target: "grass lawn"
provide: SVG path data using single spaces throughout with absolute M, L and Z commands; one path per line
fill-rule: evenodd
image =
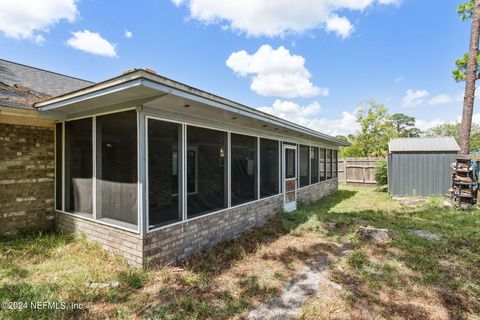
M 322 288 L 304 303 L 300 318 L 305 319 L 335 318 L 340 319 L 382 319 L 480 319 L 480 211 L 461 212 L 441 207 L 442 199 L 432 198 L 419 207 L 408 207 L 391 200 L 387 193 L 379 193 L 367 188 L 341 187 L 338 193 L 289 214 L 280 214 L 267 225 L 190 258 L 177 267 L 151 268 L 145 271 L 130 268 L 120 258 L 112 257 L 81 238 L 60 234 L 46 234 L 26 235 L 0 241 L 0 301 L 58 301 L 79 302 L 86 306 L 81 310 L 0 310 L 0 318 L 101 319 L 108 317 L 116 319 L 146 318 L 161 319 L 215 319 L 242 318 L 254 307 L 267 299 L 279 296 L 289 279 L 310 260 L 320 256 L 328 258 L 331 262 L 329 276 L 331 280 L 341 285 L 341 289 Z M 357 238 L 356 230 L 363 225 L 392 229 L 393 241 L 384 244 L 364 243 Z M 412 230 L 428 231 L 439 236 L 439 240 L 431 241 L 415 235 Z

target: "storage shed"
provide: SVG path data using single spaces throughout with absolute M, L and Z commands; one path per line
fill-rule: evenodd
M 388 182 L 389 192 L 394 196 L 426 196 L 446 194 L 451 186 L 450 165 L 457 158 L 457 153 L 460 149 L 457 143 L 453 137 L 436 137 L 434 138 L 404 138 L 392 139 L 389 143 L 388 166 Z

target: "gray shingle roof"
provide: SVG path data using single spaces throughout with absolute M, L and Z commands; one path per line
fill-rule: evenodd
M 1 59 L 0 60 L 0 105 L 20 107 L 29 107 L 32 103 L 52 96 L 56 96 L 86 87 L 95 83 L 88 81 L 25 65 Z
M 402 152 L 425 151 L 459 151 L 460 149 L 457 143 L 453 137 L 429 137 L 427 138 L 403 138 L 391 139 L 389 143 L 389 152 Z

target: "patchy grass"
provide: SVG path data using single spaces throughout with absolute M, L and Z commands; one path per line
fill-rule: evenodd
M 190 258 L 176 267 L 153 267 L 146 271 L 131 269 L 120 259 L 108 255 L 98 248 L 82 239 L 63 234 L 45 234 L 25 235 L 0 242 L 0 301 L 70 301 L 84 303 L 84 310 L 48 310 L 0 311 L 0 317 L 11 318 L 103 319 L 219 319 L 242 318 L 253 308 L 266 300 L 280 295 L 284 286 L 294 274 L 315 257 L 325 256 L 332 262 L 330 279 L 342 285 L 342 291 L 324 287 L 304 304 L 301 315 L 303 319 L 344 318 L 477 319 L 480 313 L 480 211 L 462 212 L 441 208 L 442 198 L 433 198 L 418 207 L 407 207 L 391 200 L 387 194 L 364 188 L 342 187 L 339 192 L 289 214 L 280 214 L 266 225 Z M 360 225 L 387 228 L 393 231 L 394 241 L 382 244 L 364 243 L 358 240 L 356 232 Z M 428 231 L 439 236 L 440 240 L 433 242 L 413 234 L 412 229 Z M 99 288 L 90 284 L 107 284 L 118 282 L 116 287 Z
M 142 279 L 146 279 L 148 273 L 141 270 L 135 270 L 126 265 L 120 258 L 110 256 L 96 246 L 86 242 L 84 238 L 63 234 L 51 234 L 39 233 L 21 235 L 0 241 L 0 302 L 81 302 L 87 307 L 82 310 L 50 310 L 46 308 L 41 310 L 33 310 L 29 307 L 21 311 L 13 310 L 0 310 L 0 319 L 7 318 L 25 319 L 38 318 L 62 319 L 79 318 L 95 318 L 88 307 L 93 304 L 125 302 L 132 294 L 132 289 L 140 288 Z M 119 286 L 103 288 L 95 287 L 95 284 L 111 283 L 117 282 Z

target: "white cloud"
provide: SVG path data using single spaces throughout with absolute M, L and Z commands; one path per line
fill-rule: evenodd
M 81 31 L 73 32 L 73 37 L 67 40 L 67 44 L 72 47 L 76 49 L 80 50 L 97 55 L 108 57 L 118 57 L 116 52 L 115 45 L 106 40 L 107 39 L 102 38 L 100 34 L 86 30 Z
M 76 0 L 0 0 L 0 32 L 6 36 L 17 39 L 29 39 L 40 44 L 46 40 L 39 32 L 46 32 L 57 23 L 64 20 L 72 23 L 78 15 Z
M 417 119 L 416 122 L 416 126 L 423 131 L 425 131 L 436 126 L 444 124 L 451 124 L 460 123 L 461 121 L 461 115 L 460 115 L 454 120 L 450 119 L 446 120 L 438 118 L 431 120 L 425 120 Z M 480 113 L 474 113 L 472 117 L 472 123 L 478 125 L 480 125 Z
M 327 96 L 330 89 L 317 87 L 310 82 L 311 74 L 305 67 L 305 59 L 299 55 L 293 55 L 286 49 L 282 46 L 275 50 L 268 45 L 262 45 L 257 52 L 251 55 L 244 50 L 232 53 L 226 61 L 226 65 L 238 75 L 244 77 L 252 75 L 250 88 L 258 94 L 265 96 L 274 96 L 290 98 L 303 97 L 310 97 L 320 95 Z
M 126 38 L 132 38 L 133 34 L 132 32 L 126 29 L 125 28 L 124 35 Z
M 432 98 L 429 102 L 430 105 L 434 106 L 438 105 L 449 104 L 455 102 L 459 102 L 463 101 L 464 94 L 462 93 L 455 95 L 456 96 L 445 94 L 439 94 Z
M 428 91 L 424 90 L 416 90 L 408 89 L 405 95 L 402 99 L 402 106 L 405 107 L 414 107 L 420 105 L 429 94 Z
M 36 36 L 35 34 L 33 41 L 34 39 L 34 42 L 40 45 L 41 45 L 46 41 L 44 37 L 41 35 L 37 34 Z
M 399 5 L 401 2 L 401 0 L 378 0 L 379 3 L 385 5 Z
M 289 101 L 284 101 L 277 99 L 272 106 L 259 107 L 258 110 L 268 113 L 304 126 L 312 129 L 332 135 L 347 135 L 360 129 L 356 119 L 355 113 L 343 111 L 340 119 L 328 119 L 321 116 L 322 108 L 318 102 L 314 102 L 306 106 L 302 106 L 296 103 Z
M 229 29 L 243 33 L 249 36 L 266 36 L 271 37 L 282 36 L 289 33 L 302 33 L 308 30 L 320 28 L 326 28 L 331 31 L 335 31 L 339 36 L 344 37 L 349 35 L 354 28 L 346 18 L 340 18 L 329 21 L 339 11 L 362 11 L 376 3 L 382 5 L 398 4 L 399 0 L 297 0 L 293 2 L 289 0 L 232 0 L 228 1 L 216 0 L 171 0 L 177 6 L 184 5 L 188 7 L 192 18 L 207 24 L 218 24 L 222 26 L 226 25 Z M 330 30 L 328 27 L 330 22 Z
M 344 39 L 350 36 L 354 29 L 353 25 L 350 22 L 346 17 L 339 17 L 338 15 L 334 14 L 326 21 L 326 25 L 325 27 L 327 31 L 330 31 L 334 32 L 340 37 Z
M 446 121 L 438 118 L 433 120 L 428 120 L 416 119 L 415 126 L 421 130 L 423 131 L 427 131 L 429 129 L 445 123 L 452 123 L 455 121 Z

